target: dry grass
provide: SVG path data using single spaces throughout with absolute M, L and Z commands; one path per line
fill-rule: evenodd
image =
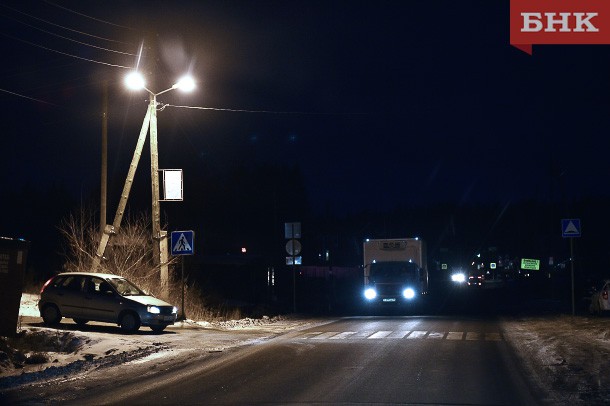
M 147 292 L 158 297 L 162 297 L 160 282 L 160 267 L 153 264 L 153 241 L 151 237 L 151 221 L 147 213 L 134 216 L 128 215 L 116 236 L 111 238 L 99 271 L 119 275 L 128 279 Z M 65 241 L 64 268 L 65 272 L 87 272 L 91 270 L 91 265 L 100 240 L 100 233 L 92 211 L 83 210 L 71 215 L 63 221 L 59 228 Z M 241 312 L 237 309 L 207 305 L 200 289 L 196 284 L 185 280 L 184 293 L 184 314 L 190 319 L 201 321 L 232 320 L 241 318 Z M 182 285 L 180 280 L 169 280 L 169 302 L 181 308 L 182 300 Z M 177 257 L 169 261 L 170 275 L 178 275 L 173 270 L 177 263 Z

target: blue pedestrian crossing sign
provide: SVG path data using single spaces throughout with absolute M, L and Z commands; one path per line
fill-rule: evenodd
M 175 256 L 182 255 L 194 255 L 194 231 L 190 230 L 188 231 L 173 231 L 171 234 L 171 255 Z
M 581 226 L 580 219 L 562 219 L 562 237 L 566 238 L 577 237 L 581 237 Z

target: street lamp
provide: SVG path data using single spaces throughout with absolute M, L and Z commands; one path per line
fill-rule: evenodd
M 160 267 L 160 272 L 162 296 L 167 299 L 169 278 L 168 267 L 167 231 L 161 230 L 160 221 L 159 184 L 158 157 L 156 99 L 158 95 L 177 89 L 188 92 L 194 90 L 196 84 L 191 76 L 185 76 L 169 88 L 160 92 L 155 93 L 148 89 L 142 75 L 138 71 L 133 71 L 125 77 L 125 83 L 128 88 L 134 90 L 146 90 L 151 96 L 150 101 L 137 144 L 114 220 L 113 225 L 106 225 L 92 266 L 95 273 L 105 252 L 110 236 L 116 234 L 120 226 L 135 173 L 142 151 L 147 132 L 150 131 L 151 173 L 152 205 L 152 217 L 153 239 L 157 241 L 153 246 L 154 264 Z
M 153 244 L 153 249 L 154 265 L 160 266 L 160 274 L 162 295 L 164 295 L 167 300 L 169 275 L 167 263 L 168 259 L 167 231 L 161 230 L 160 218 L 159 187 L 158 147 L 157 138 L 157 128 L 156 97 L 164 93 L 177 89 L 184 91 L 192 91 L 195 87 L 194 80 L 189 76 L 185 76 L 169 88 L 160 92 L 155 93 L 146 88 L 144 79 L 136 70 L 127 76 L 129 84 L 133 90 L 143 89 L 147 91 L 151 97 L 149 107 L 151 113 L 150 126 L 151 178 L 152 202 L 152 217 L 153 239 L 157 240 L 157 244 Z

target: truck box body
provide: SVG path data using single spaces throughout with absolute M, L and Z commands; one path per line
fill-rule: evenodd
M 403 238 L 399 239 L 382 239 L 366 240 L 363 245 L 364 261 L 364 282 L 365 296 L 369 302 L 402 302 L 416 300 L 419 296 L 427 293 L 428 287 L 428 277 L 425 242 L 417 238 Z

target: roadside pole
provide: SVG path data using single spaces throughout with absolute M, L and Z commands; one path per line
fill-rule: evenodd
M 194 243 L 195 233 L 191 230 L 187 230 L 183 231 L 173 231 L 170 236 L 171 248 L 171 256 L 182 256 L 181 261 L 181 308 L 179 320 L 184 321 L 186 318 L 184 307 L 185 307 L 185 294 L 184 271 L 185 266 L 184 263 L 184 256 L 189 255 L 194 255 Z
M 573 242 L 574 238 L 581 237 L 581 224 L 580 219 L 561 219 L 562 229 L 562 238 L 570 238 L 570 253 L 571 275 L 571 297 L 572 315 L 575 316 L 575 288 L 574 265 L 574 244 Z

